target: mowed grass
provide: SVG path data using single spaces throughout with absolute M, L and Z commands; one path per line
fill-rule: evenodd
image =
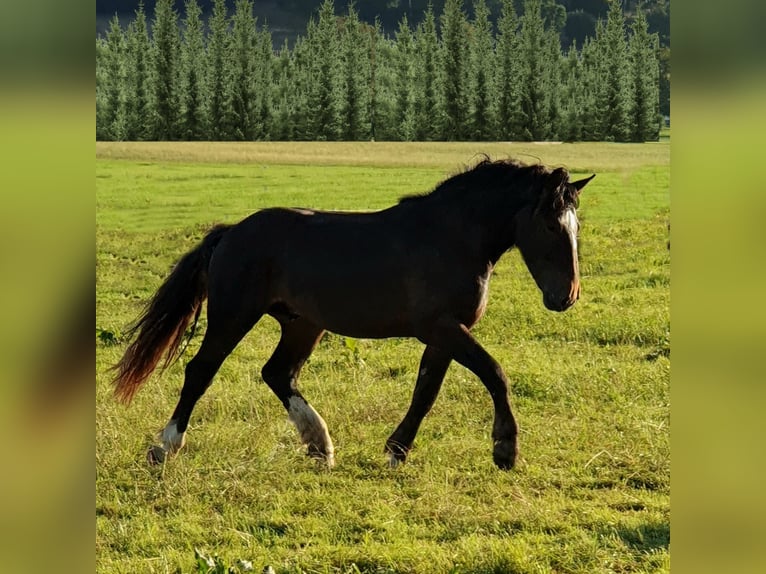
M 278 573 L 399 572 L 426 573 L 669 572 L 670 509 L 669 382 L 670 363 L 669 145 L 598 144 L 522 145 L 490 144 L 101 144 L 97 145 L 97 277 L 96 550 L 98 572 L 191 572 L 195 546 L 230 563 L 250 559 L 257 571 L 270 564 Z M 474 334 L 504 367 L 511 381 L 512 399 L 520 426 L 521 460 L 512 472 L 497 471 L 491 460 L 492 407 L 488 394 L 475 376 L 453 363 L 434 409 L 425 420 L 407 464 L 393 471 L 386 467 L 382 446 L 408 407 L 422 347 L 416 340 L 359 341 L 353 351 L 340 336 L 327 335 L 303 370 L 300 387 L 327 422 L 336 445 L 337 468 L 324 472 L 304 456 L 282 406 L 260 379 L 260 369 L 277 343 L 279 327 L 268 317 L 258 324 L 228 359 L 194 412 L 184 451 L 161 468 L 150 468 L 143 457 L 176 404 L 185 366 L 201 340 L 198 334 L 181 360 L 161 376 L 152 377 L 128 409 L 112 400 L 108 369 L 125 349 L 120 334 L 184 252 L 191 248 L 213 222 L 235 222 L 259 208 L 276 205 L 358 210 L 385 208 L 402 195 L 427 191 L 482 152 L 533 162 L 530 150 L 547 165 L 567 165 L 577 176 L 597 172 L 580 200 L 582 299 L 564 315 L 548 312 L 517 251 L 503 257 L 491 282 L 489 309 Z

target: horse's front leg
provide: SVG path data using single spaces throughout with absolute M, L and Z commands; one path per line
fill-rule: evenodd
M 435 347 L 427 346 L 421 360 L 416 384 L 411 404 L 403 420 L 386 442 L 385 450 L 389 457 L 389 463 L 391 467 L 395 467 L 400 463 L 404 462 L 411 448 L 420 425 L 423 419 L 432 407 L 440 390 L 445 375 L 451 360 L 450 356 Z
M 508 392 L 508 380 L 501 367 L 494 359 L 475 339 L 466 326 L 452 319 L 444 319 L 431 328 L 419 338 L 428 344 L 440 348 L 454 359 L 477 375 L 488 390 L 493 401 L 495 416 L 492 435 L 493 443 L 493 461 L 500 469 L 511 469 L 514 465 L 518 450 L 517 441 L 518 427 L 512 412 Z

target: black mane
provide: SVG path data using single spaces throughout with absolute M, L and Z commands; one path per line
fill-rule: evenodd
M 515 194 L 520 202 L 526 203 L 538 200 L 549 176 L 557 172 L 561 173 L 562 181 L 567 181 L 569 173 L 563 167 L 552 170 L 541 164 L 526 164 L 514 159 L 492 160 L 485 154 L 483 159 L 473 166 L 441 182 L 430 192 L 405 196 L 399 199 L 399 204 L 429 200 L 444 200 L 481 201 L 482 192 L 493 192 L 499 188 Z M 568 186 L 555 186 L 552 190 L 554 207 L 559 210 L 571 205 L 577 205 L 577 193 Z

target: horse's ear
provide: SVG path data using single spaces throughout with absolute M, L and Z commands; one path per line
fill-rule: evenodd
M 557 168 L 548 175 L 546 179 L 546 183 L 545 187 L 550 190 L 554 190 L 558 189 L 561 185 L 567 181 L 569 175 L 567 170 L 563 168 Z
M 593 174 L 592 176 L 570 183 L 574 187 L 578 194 L 596 175 L 597 174 Z

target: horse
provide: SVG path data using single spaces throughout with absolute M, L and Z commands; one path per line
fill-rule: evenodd
M 191 412 L 227 356 L 265 313 L 278 320 L 282 338 L 261 372 L 263 380 L 283 404 L 309 455 L 333 467 L 335 450 L 326 423 L 297 388 L 300 370 L 326 331 L 354 338 L 414 337 L 425 345 L 409 410 L 384 445 L 391 467 L 406 461 L 422 421 L 435 402 L 448 367 L 453 360 L 471 370 L 488 390 L 494 405 L 493 462 L 500 470 L 513 468 L 518 452 L 518 428 L 509 399 L 509 382 L 501 367 L 470 332 L 486 311 L 490 276 L 501 255 L 517 246 L 548 310 L 563 312 L 579 300 L 580 288 L 577 242 L 579 225 L 576 212 L 582 188 L 596 175 L 570 183 L 568 170 L 485 156 L 477 164 L 441 182 L 429 193 L 401 198 L 397 204 L 376 212 L 341 212 L 279 207 L 259 210 L 237 223 L 213 226 L 196 247 L 180 259 L 126 334 L 132 340 L 114 369 L 115 397 L 127 404 L 164 357 L 164 369 L 177 358 L 190 321 L 195 328 L 206 298 L 208 325 L 198 351 L 187 364 L 180 399 L 160 437 L 162 445 L 150 448 L 148 461 L 160 464 L 183 447 Z

